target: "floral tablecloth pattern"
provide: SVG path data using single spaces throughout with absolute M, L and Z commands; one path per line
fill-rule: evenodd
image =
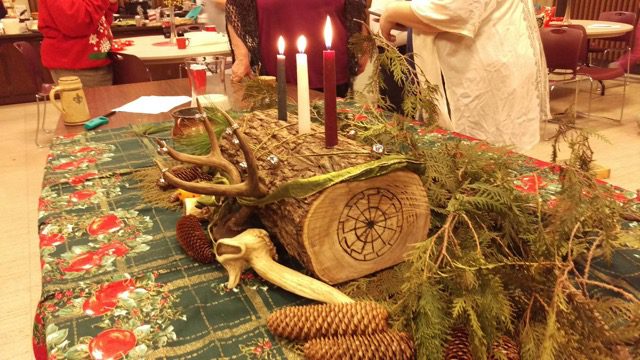
M 201 265 L 194 262 L 183 253 L 175 238 L 175 225 L 180 213 L 144 204 L 137 182 L 130 175 L 137 170 L 153 166 L 152 155 L 155 151 L 149 140 L 137 137 L 129 127 L 56 139 L 49 154 L 39 205 L 39 235 L 43 290 L 34 323 L 34 351 L 37 359 L 148 359 L 163 358 L 218 359 L 274 359 L 295 357 L 293 353 L 279 344 L 266 328 L 266 318 L 273 309 L 287 305 L 307 302 L 268 284 L 251 272 L 243 274 L 240 286 L 232 290 L 226 290 L 226 272 L 220 265 Z
M 34 323 L 33 345 L 37 359 L 178 359 L 268 359 L 295 358 L 296 354 L 270 334 L 266 327 L 266 319 L 271 311 L 280 307 L 308 302 L 263 281 L 252 272 L 243 273 L 241 284 L 233 290 L 225 289 L 226 273 L 220 265 L 199 265 L 186 256 L 175 239 L 175 225 L 180 213 L 144 204 L 136 179 L 130 174 L 153 165 L 154 147 L 149 139 L 137 136 L 131 127 L 91 132 L 55 140 L 48 158 L 39 207 L 39 234 L 43 288 Z M 555 165 L 513 153 L 522 159 L 515 186 L 523 192 L 540 193 L 543 200 L 552 201 L 557 189 L 558 170 Z M 599 260 L 592 266 L 604 276 L 624 282 L 638 294 L 640 287 L 640 251 L 630 249 L 615 254 L 611 266 Z M 426 132 L 416 122 L 412 129 L 419 135 L 423 146 L 434 146 L 449 141 L 476 141 L 462 135 L 444 131 Z M 638 201 L 635 193 L 618 188 L 619 201 Z M 366 112 L 345 108 L 340 113 L 366 119 Z M 488 145 L 478 146 L 490 151 Z M 637 222 L 625 226 L 636 227 Z

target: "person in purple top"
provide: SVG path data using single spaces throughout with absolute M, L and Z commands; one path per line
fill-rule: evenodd
M 226 5 L 227 28 L 234 57 L 232 69 L 232 80 L 237 82 L 252 74 L 255 69 L 259 69 L 261 75 L 276 75 L 277 40 L 280 35 L 285 39 L 286 70 L 287 82 L 296 84 L 296 40 L 302 34 L 307 38 L 307 47 L 305 51 L 308 55 L 309 71 L 309 84 L 312 89 L 323 90 L 322 54 L 325 47 L 323 34 L 326 17 L 330 15 L 333 26 L 333 35 L 332 48 L 336 53 L 336 73 L 337 95 L 344 97 L 349 89 L 352 77 L 363 72 L 367 59 L 357 59 L 348 48 L 348 41 L 351 36 L 363 31 L 363 23 L 354 20 L 366 21 L 366 0 L 227 0 Z

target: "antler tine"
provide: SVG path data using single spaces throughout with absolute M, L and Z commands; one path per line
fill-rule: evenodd
M 228 185 L 221 184 L 201 183 L 188 182 L 180 179 L 173 175 L 163 163 L 156 159 L 155 160 L 156 164 L 162 173 L 162 177 L 169 183 L 181 189 L 194 193 L 208 195 L 219 195 L 232 197 L 247 196 L 258 196 L 249 192 L 248 191 L 248 185 L 246 182 Z
M 197 101 L 199 113 L 205 117 L 204 125 L 211 143 L 211 152 L 206 156 L 198 156 L 182 153 L 166 145 L 165 141 L 155 140 L 161 148 L 161 152 L 169 155 L 176 160 L 189 163 L 214 167 L 222 170 L 230 176 L 230 185 L 203 183 L 194 183 L 181 180 L 171 173 L 168 168 L 157 159 L 156 162 L 161 170 L 163 178 L 169 183 L 181 189 L 195 193 L 209 195 L 220 195 L 234 197 L 244 196 L 249 197 L 263 197 L 266 193 L 259 181 L 257 163 L 243 134 L 238 130 L 238 126 L 224 110 L 217 108 L 229 122 L 238 140 L 249 170 L 247 180 L 242 183 L 238 169 L 229 161 L 222 157 L 215 131 L 203 112 L 201 104 Z
M 264 196 L 266 192 L 260 184 L 259 179 L 259 172 L 256 159 L 246 140 L 245 135 L 239 130 L 239 126 L 228 113 L 219 107 L 218 109 L 229 123 L 239 143 L 240 148 L 244 156 L 247 167 L 247 178 L 246 182 L 254 195 L 249 196 L 258 197 Z
M 167 145 L 163 140 L 156 139 L 156 143 L 160 146 L 159 152 L 168 154 L 172 158 L 181 162 L 189 163 L 204 166 L 209 166 L 221 170 L 226 173 L 231 184 L 241 183 L 241 178 L 240 173 L 236 167 L 222 156 L 215 131 L 204 113 L 199 114 L 204 117 L 203 123 L 211 145 L 211 149 L 209 154 L 205 156 L 198 156 L 180 152 Z M 166 181 L 170 181 L 167 177 Z
M 208 120 L 208 118 L 199 100 L 196 97 L 196 103 L 199 115 L 202 117 L 205 129 L 207 133 L 209 140 L 211 144 L 210 154 L 218 158 L 223 159 L 221 153 L 220 148 L 217 137 L 213 128 Z

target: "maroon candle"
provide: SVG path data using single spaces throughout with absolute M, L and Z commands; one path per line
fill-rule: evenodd
M 336 76 L 335 51 L 331 50 L 332 32 L 330 17 L 328 15 L 324 32 L 325 41 L 327 48 L 323 53 L 324 90 L 325 139 L 325 146 L 330 149 L 338 144 L 337 130 L 336 101 Z
M 285 121 L 287 120 L 287 94 L 286 75 L 285 58 L 284 51 L 285 45 L 284 40 L 281 35 L 278 40 L 278 49 L 279 53 L 277 56 L 277 83 L 278 105 L 278 119 Z

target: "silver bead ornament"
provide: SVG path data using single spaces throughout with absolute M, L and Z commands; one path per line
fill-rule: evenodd
M 169 150 L 168 149 L 166 142 L 163 140 L 161 140 L 157 149 L 156 150 L 158 154 L 162 156 L 167 154 Z
M 380 154 L 383 154 L 385 150 L 383 145 L 381 144 L 374 144 L 372 147 L 373 152 Z
M 239 165 L 239 166 L 242 170 L 246 170 L 247 168 L 247 163 L 243 161 L 244 162 L 240 162 Z
M 275 167 L 279 164 L 280 160 L 277 155 L 273 154 L 272 154 L 267 157 L 267 161 L 268 161 L 271 167 Z
M 352 140 L 356 138 L 357 133 L 355 129 L 352 129 L 348 131 L 346 135 L 348 137 L 346 138 L 352 139 Z

